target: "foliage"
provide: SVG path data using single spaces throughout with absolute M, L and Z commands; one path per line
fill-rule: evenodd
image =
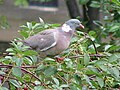
M 102 48 L 103 52 L 99 52 L 99 47 L 100 49 L 101 45 L 95 42 L 97 35 L 96 31 L 91 31 L 87 34 L 84 33 L 80 31 L 76 31 L 76 37 L 73 38 L 71 42 L 70 48 L 61 54 L 61 57 L 64 57 L 64 61 L 57 61 L 56 59 L 47 57 L 43 60 L 39 60 L 39 62 L 36 61 L 40 58 L 37 58 L 38 54 L 36 51 L 30 50 L 28 46 L 23 45 L 23 44 L 19 38 L 15 39 L 11 43 L 11 47 L 6 50 L 8 54 L 4 57 L 0 59 L 1 64 L 0 65 L 0 75 L 1 87 L 0 85 L 1 90 L 8 90 L 7 88 L 3 86 L 5 82 L 8 82 L 10 86 L 9 89 L 13 90 L 17 88 L 18 89 L 25 89 L 23 90 L 30 89 L 41 90 L 45 89 L 58 90 L 68 89 L 72 90 L 91 89 L 107 89 L 119 87 L 120 81 L 119 75 L 120 75 L 119 69 L 120 65 L 119 66 L 120 60 L 120 53 L 115 53 L 113 54 L 108 51 L 113 51 L 117 49 L 115 48 L 109 49 L 112 47 L 108 45 L 105 46 L 107 47 Z M 27 38 L 45 29 L 52 28 L 59 26 L 59 24 L 49 24 L 45 23 L 40 19 L 41 23 L 31 22 L 32 23 L 28 22 L 26 23 L 28 24 L 21 26 L 21 30 L 19 32 L 23 37 L 23 39 Z
M 28 6 L 29 5 L 28 1 L 32 2 L 30 1 L 35 1 L 38 2 L 36 1 L 40 2 L 38 1 L 43 2 L 55 1 L 53 0 L 15 0 L 15 5 L 20 6 Z
M 0 27 L 3 29 L 9 28 L 9 24 L 8 24 L 6 16 L 0 16 Z
M 15 0 L 14 4 L 17 6 L 28 6 L 28 0 Z
M 75 37 L 71 40 L 71 44 L 69 48 L 61 54 L 61 57 L 64 57 L 64 62 L 61 58 L 61 61 L 54 58 L 51 58 L 47 57 L 43 60 L 39 60 L 38 54 L 36 51 L 28 49 L 31 48 L 22 44 L 22 39 L 18 38 L 14 39 L 15 40 L 11 42 L 11 47 L 6 50 L 7 54 L 3 57 L 0 58 L 0 90 L 9 90 L 7 89 L 13 90 L 18 89 L 29 90 L 27 89 L 42 90 L 46 89 L 55 90 L 85 90 L 89 89 L 104 90 L 119 89 L 120 85 L 120 43 L 119 39 L 120 35 L 120 25 L 119 27 L 120 21 L 120 10 L 119 12 L 120 5 L 118 0 L 91 0 L 92 1 L 90 5 L 92 7 L 97 8 L 101 8 L 101 11 L 106 14 L 106 15 L 103 20 L 104 21 L 94 21 L 94 23 L 100 27 L 96 30 L 92 30 L 88 33 L 84 33 L 78 30 L 76 33 Z M 21 26 L 21 30 L 19 30 L 20 35 L 25 39 L 43 30 L 50 28 L 54 28 L 60 26 L 59 24 L 49 24 L 45 23 L 40 18 L 40 23 L 32 22 L 27 22 L 26 25 Z M 82 4 L 87 4 L 90 0 L 80 0 L 81 5 Z M 101 39 L 109 38 L 108 37 L 109 35 L 110 40 L 108 41 L 103 42 Z M 8 82 L 9 88 L 8 88 L 3 85 Z
M 116 46 L 116 43 L 119 47 L 120 43 L 119 40 L 115 40 L 118 39 L 120 36 L 120 25 L 119 27 L 120 21 L 120 12 L 119 14 L 120 10 L 120 4 L 119 0 L 90 0 L 92 1 L 88 0 L 80 0 L 80 4 L 85 5 L 89 2 L 91 7 L 94 8 L 100 8 L 100 11 L 104 16 L 105 17 L 100 20 L 102 21 L 93 21 L 93 23 L 97 25 L 99 27 L 96 31 L 95 29 L 96 33 L 100 33 L 99 34 L 96 38 L 97 38 L 97 42 L 102 43 L 102 40 L 101 39 L 105 38 L 109 39 L 108 38 L 109 35 L 110 42 L 107 44 L 115 44 Z

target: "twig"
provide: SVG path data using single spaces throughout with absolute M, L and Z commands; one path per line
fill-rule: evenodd
M 38 66 L 21 66 L 21 70 L 25 72 L 26 73 L 30 74 L 31 75 L 35 78 L 40 81 L 42 86 L 46 86 L 48 89 L 47 85 L 42 82 L 39 78 L 39 77 L 36 76 L 36 75 L 29 71 L 24 68 L 36 68 Z M 14 65 L 0 65 L 0 68 L 12 68 L 13 66 Z M 4 82 L 8 79 L 7 77 L 5 81 L 4 79 Z M 2 83 L 1 87 L 3 85 Z M 14 67 L 15 67 L 16 66 L 14 66 Z M 12 72 L 12 69 L 11 70 Z M 11 73 L 11 72 L 10 71 L 10 73 Z M 9 74 L 8 75 L 9 77 Z
M 12 68 L 13 66 L 14 65 L 8 65 L 0 64 L 0 68 Z M 18 67 L 21 68 L 37 68 L 37 66 L 20 66 L 22 67 Z M 16 67 L 17 67 L 18 66 L 16 66 Z M 14 66 L 14 67 L 15 67 L 15 66 Z
M 26 84 L 25 80 L 24 83 L 30 90 L 34 90 L 27 84 Z
M 57 76 L 66 83 L 68 84 L 67 80 L 66 79 L 62 77 L 57 73 Z M 70 87 L 67 88 L 70 90 Z
M 21 70 L 31 75 L 35 78 L 41 82 L 41 86 L 44 86 L 48 88 L 48 86 L 39 79 L 40 78 L 36 76 L 36 75 L 29 71 L 23 68 L 21 68 Z
M 58 74 L 57 75 L 58 77 L 66 83 L 67 83 L 67 80 L 62 77 Z
M 87 33 L 84 33 L 85 38 L 90 40 L 92 43 L 95 50 L 95 53 L 98 54 L 97 49 L 95 45 L 95 44 Z
M 97 53 L 98 55 L 97 49 L 94 42 L 93 42 L 91 38 L 88 38 L 92 43 L 94 47 L 96 55 Z
M 25 81 L 21 83 L 25 84 L 25 85 L 31 90 L 33 89 L 28 85 L 27 85 Z M 18 79 L 14 77 L 10 77 L 10 76 L 7 78 L 13 79 L 18 81 Z M 5 75 L 0 75 L 0 76 L 4 77 L 8 77 Z
M 0 54 L 0 58 L 7 56 L 9 53 L 7 52 L 5 53 Z
M 38 77 L 31 72 L 23 68 L 21 68 L 21 70 L 31 75 L 42 83 L 42 81 L 38 78 L 40 77 Z
M 9 77 L 12 71 L 12 70 L 11 68 L 5 79 L 0 86 L 1 87 L 2 87 Z
M 92 57 L 107 57 L 105 55 L 95 54 L 92 54 L 88 56 Z M 67 58 L 74 58 L 85 57 L 82 55 L 77 55 L 75 56 L 71 56 Z

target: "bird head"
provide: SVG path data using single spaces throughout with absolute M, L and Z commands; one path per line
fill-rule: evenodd
M 74 30 L 78 28 L 80 28 L 84 29 L 84 27 L 78 19 L 71 19 L 67 21 L 64 23 L 70 27 L 70 28 Z

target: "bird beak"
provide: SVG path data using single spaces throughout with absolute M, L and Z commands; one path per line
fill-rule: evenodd
M 84 27 L 81 23 L 80 26 L 80 28 L 84 29 Z

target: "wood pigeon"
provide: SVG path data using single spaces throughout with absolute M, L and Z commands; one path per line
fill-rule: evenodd
M 41 58 L 43 58 L 47 56 L 55 56 L 59 54 L 63 51 L 69 47 L 70 41 L 73 35 L 75 30 L 77 29 L 75 28 L 84 28 L 84 27 L 79 20 L 75 19 L 71 19 L 67 21 L 62 25 L 63 26 L 53 29 L 48 29 L 43 31 L 28 38 L 23 41 L 25 45 L 27 45 L 31 47 L 31 48 L 36 50 L 40 55 Z

